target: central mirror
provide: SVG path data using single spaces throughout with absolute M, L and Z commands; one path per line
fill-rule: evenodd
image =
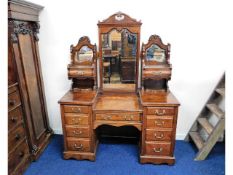
M 113 29 L 107 33 L 101 34 L 102 49 L 103 75 L 103 80 L 104 84 L 133 84 L 135 83 L 136 73 L 136 67 L 137 45 L 137 34 L 132 33 L 128 30 L 127 29 L 123 29 L 119 31 L 115 29 Z

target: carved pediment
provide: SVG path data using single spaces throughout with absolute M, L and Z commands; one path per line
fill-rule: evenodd
M 98 23 L 98 25 L 111 25 L 118 24 L 116 25 L 122 24 L 133 25 L 137 25 L 137 26 L 142 24 L 141 21 L 137 21 L 136 19 L 132 18 L 128 15 L 124 13 L 120 12 L 117 12 L 101 22 L 100 20 Z

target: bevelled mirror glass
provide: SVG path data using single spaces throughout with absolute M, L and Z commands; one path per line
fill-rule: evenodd
M 158 45 L 154 44 L 146 50 L 146 60 L 149 61 L 155 61 L 161 63 L 167 62 L 166 61 L 165 54 L 165 50 L 160 48 Z
M 92 62 L 93 57 L 93 53 L 92 49 L 91 49 L 87 46 L 82 46 L 81 48 L 77 53 L 77 57 L 76 57 L 78 62 Z
M 101 34 L 102 49 L 103 69 L 103 79 L 105 84 L 121 84 L 125 83 L 130 84 L 134 84 L 135 82 L 136 65 L 137 43 L 137 34 L 132 33 L 128 30 L 127 29 L 123 29 L 120 31 L 114 29 L 109 32 L 104 34 Z

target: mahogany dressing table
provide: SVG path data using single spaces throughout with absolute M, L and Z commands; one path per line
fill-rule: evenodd
M 142 45 L 140 52 L 140 28 L 142 23 L 134 19 L 123 13 L 119 12 L 98 23 L 99 35 L 99 51 L 97 54 L 96 45 L 91 44 L 89 38 L 85 36 L 81 38 L 76 46 L 71 45 L 71 64 L 68 65 L 68 76 L 72 81 L 72 88 L 62 98 L 59 102 L 60 103 L 62 123 L 64 138 L 64 150 L 63 154 L 65 159 L 73 158 L 80 160 L 86 159 L 94 161 L 96 157 L 96 152 L 99 140 L 98 128 L 104 125 L 116 127 L 131 126 L 137 129 L 140 133 L 139 144 L 140 155 L 139 159 L 141 163 L 150 163 L 159 164 L 166 163 L 170 165 L 175 164 L 174 150 L 177 118 L 179 103 L 170 91 L 168 87 L 168 82 L 171 77 L 171 64 L 169 63 L 170 53 L 170 44 L 164 45 L 158 35 L 152 35 L 147 43 Z M 104 58 L 104 50 L 110 49 L 111 54 L 118 52 L 118 56 L 111 67 L 115 66 L 111 73 L 110 81 L 105 80 L 103 65 L 109 61 Z

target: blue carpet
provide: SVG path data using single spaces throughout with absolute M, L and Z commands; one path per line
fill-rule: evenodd
M 184 141 L 176 141 L 175 154 L 176 159 L 176 163 L 174 166 L 145 164 L 140 164 L 138 160 L 139 155 L 138 150 L 138 146 L 133 144 L 126 144 L 104 143 L 99 144 L 96 161 L 95 162 L 87 161 L 67 160 L 63 160 L 62 156 L 63 146 L 63 137 L 60 135 L 55 135 L 51 142 L 37 162 L 33 162 L 29 167 L 25 173 L 25 175 L 225 175 L 225 143 L 218 143 L 214 148 L 211 153 L 205 161 L 193 161 L 196 153 L 196 150 L 193 145 Z

